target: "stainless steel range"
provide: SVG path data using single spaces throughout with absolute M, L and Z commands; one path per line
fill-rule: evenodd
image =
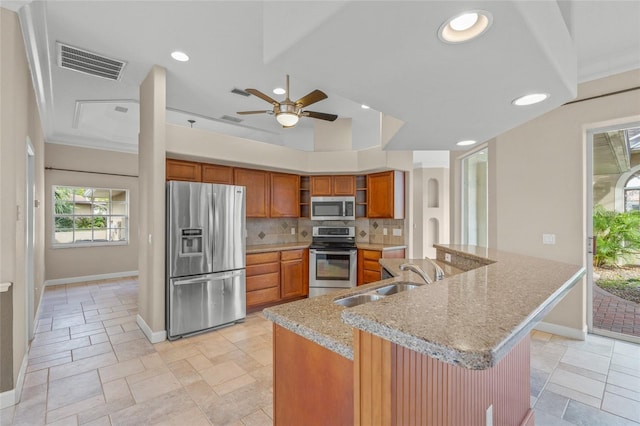
M 335 226 L 313 226 L 312 243 L 310 247 L 309 278 L 309 297 L 317 296 L 343 289 L 357 287 L 357 252 L 355 240 L 355 227 Z

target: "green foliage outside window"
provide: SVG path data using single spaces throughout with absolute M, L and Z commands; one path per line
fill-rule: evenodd
M 602 205 L 596 205 L 594 209 L 593 222 L 594 236 L 596 239 L 596 249 L 593 257 L 594 265 L 598 267 L 605 266 L 616 266 L 621 262 L 629 262 L 633 256 L 640 254 L 640 211 L 619 212 L 607 210 Z

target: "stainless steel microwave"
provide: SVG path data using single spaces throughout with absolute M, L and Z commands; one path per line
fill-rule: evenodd
M 355 197 L 345 196 L 341 196 L 337 197 L 311 197 L 311 220 L 355 220 Z

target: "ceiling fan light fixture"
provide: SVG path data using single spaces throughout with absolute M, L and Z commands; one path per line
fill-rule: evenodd
M 276 115 L 276 120 L 284 127 L 292 127 L 296 125 L 299 120 L 299 116 L 297 114 L 288 112 L 281 112 Z
M 444 22 L 439 28 L 438 35 L 441 41 L 451 44 L 462 43 L 478 37 L 489 29 L 492 23 L 493 18 L 489 12 L 482 10 L 471 10 L 455 16 Z

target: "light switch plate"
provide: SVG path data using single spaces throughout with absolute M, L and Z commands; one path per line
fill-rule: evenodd
M 292 227 L 291 230 L 291 234 L 294 235 L 296 234 L 296 231 L 294 227 Z
M 383 235 L 387 236 L 386 235 L 388 234 L 387 229 L 388 228 L 383 228 Z
M 402 229 L 393 229 L 393 236 L 402 236 Z
M 445 262 L 449 262 L 450 264 L 451 260 L 451 254 L 449 253 L 445 253 L 444 259 L 445 257 Z

